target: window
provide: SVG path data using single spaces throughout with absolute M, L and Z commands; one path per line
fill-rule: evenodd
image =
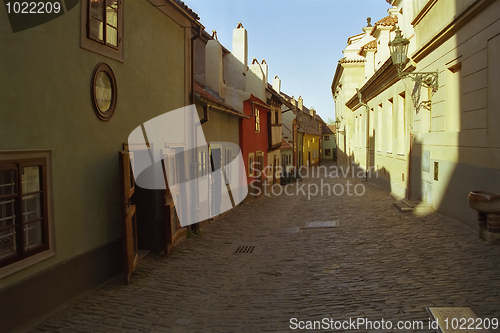
M 248 162 L 248 175 L 249 177 L 253 176 L 254 172 L 254 168 L 253 170 L 254 164 L 254 153 L 250 153 L 249 155 Z
M 198 177 L 203 177 L 207 175 L 208 173 L 207 154 L 207 152 L 206 151 L 202 151 L 198 153 Z
M 376 141 L 377 142 L 376 147 L 378 152 L 381 152 L 382 150 L 382 121 L 383 105 L 381 104 L 379 104 L 377 110 L 377 126 Z
M 397 124 L 397 143 L 396 141 L 397 147 L 397 151 L 398 155 L 404 155 L 405 153 L 406 138 L 405 129 L 405 122 L 406 124 L 405 117 L 405 92 L 398 95 Z
M 115 76 L 111 68 L 106 63 L 98 63 L 94 69 L 91 86 L 92 92 L 92 102 L 94 110 L 99 119 L 105 121 L 109 121 L 113 115 L 117 104 L 117 85 Z
M 82 0 L 81 19 L 81 47 L 108 57 L 121 61 L 123 61 L 122 39 L 123 31 L 123 0 Z
M 394 110 L 393 98 L 388 99 L 388 105 L 386 111 L 386 119 L 385 124 L 386 122 L 387 142 L 387 153 L 392 153 L 393 149 L 393 119 L 393 108 Z
M 230 148 L 226 148 L 225 151 L 225 160 L 224 169 L 225 175 L 226 185 L 229 185 L 231 180 L 231 160 L 232 162 L 231 150 Z
M 324 136 L 324 141 L 330 141 L 330 137 L 331 136 L 328 135 Z
M 43 251 L 49 249 L 49 238 L 48 225 L 46 160 L 41 158 L 12 161 L 0 161 L 0 268 Z
M 331 149 L 324 149 L 325 156 L 331 156 Z
M 255 130 L 256 132 L 260 132 L 260 114 L 259 109 L 255 109 Z
M 117 0 L 90 0 L 88 16 L 88 29 L 87 33 L 88 38 L 92 39 L 100 43 L 114 48 L 118 48 L 118 11 L 119 5 Z

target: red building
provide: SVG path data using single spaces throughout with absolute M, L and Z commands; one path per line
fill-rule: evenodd
M 247 117 L 240 120 L 240 147 L 246 167 L 247 181 L 249 185 L 249 195 L 258 196 L 262 193 L 263 178 L 262 171 L 267 164 L 268 138 L 268 119 L 270 112 L 270 106 L 255 96 L 251 95 L 251 97 L 243 103 L 243 112 Z

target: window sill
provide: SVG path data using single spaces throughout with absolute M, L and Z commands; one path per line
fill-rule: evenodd
M 55 256 L 57 254 L 51 249 L 44 251 L 19 261 L 15 262 L 0 269 L 0 279 L 8 276 L 18 272 L 29 267 Z

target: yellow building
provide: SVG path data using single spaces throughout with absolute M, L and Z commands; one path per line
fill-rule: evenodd
M 321 134 L 316 130 L 309 125 L 305 124 L 300 124 L 299 128 L 299 132 L 303 131 L 302 146 L 303 166 L 317 166 L 320 160 L 319 155 Z

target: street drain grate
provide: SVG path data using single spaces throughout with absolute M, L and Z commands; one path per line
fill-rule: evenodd
M 335 221 L 321 221 L 309 222 L 306 226 L 306 228 L 317 228 L 334 227 L 339 226 L 338 220 L 333 220 Z
M 238 248 L 232 253 L 239 254 L 250 254 L 254 251 L 255 247 L 256 246 L 238 246 Z
M 427 309 L 434 324 L 437 320 L 437 327 L 431 327 L 442 333 L 465 332 L 489 332 L 486 325 L 486 321 L 479 319 L 474 311 L 469 307 L 429 307 Z

